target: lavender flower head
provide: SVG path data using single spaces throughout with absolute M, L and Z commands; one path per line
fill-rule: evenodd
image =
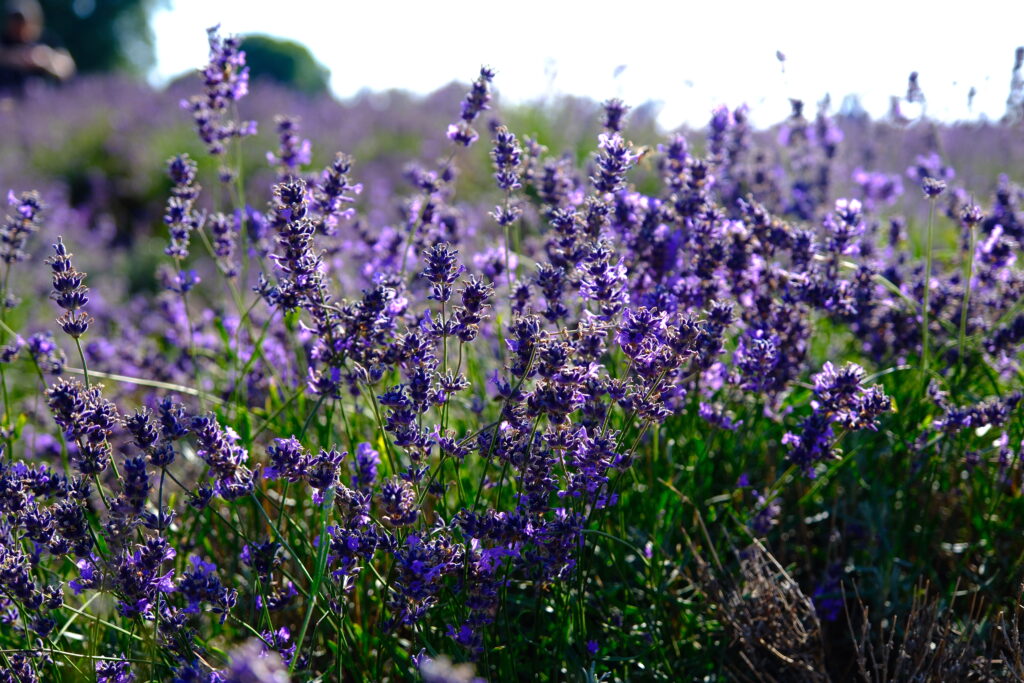
M 481 112 L 490 109 L 489 103 L 491 99 L 490 84 L 494 77 L 494 71 L 487 67 L 481 67 L 480 74 L 474 82 L 462 103 L 460 120 L 448 126 L 447 137 L 457 144 L 468 147 L 480 137 L 471 125 Z
M 972 228 L 981 222 L 985 216 L 980 206 L 972 203 L 964 205 L 961 210 L 959 218 L 962 224 L 968 228 Z
M 263 476 L 268 479 L 284 478 L 291 482 L 298 482 L 307 475 L 310 462 L 310 455 L 297 439 L 293 437 L 287 439 L 281 438 L 275 439 L 272 445 L 268 447 L 267 452 L 272 465 L 263 469 Z
M 712 116 L 709 125 L 708 142 L 709 156 L 717 162 L 723 161 L 725 155 L 726 135 L 735 123 L 732 112 L 725 105 L 719 105 L 713 109 Z
M 893 204 L 904 192 L 902 181 L 900 176 L 896 174 L 888 174 L 881 172 L 870 172 L 858 167 L 853 172 L 852 179 L 861 189 L 865 206 L 870 209 L 887 204 Z
M 230 610 L 237 602 L 237 590 L 224 586 L 217 573 L 217 566 L 194 555 L 189 557 L 189 567 L 181 574 L 176 587 L 177 591 L 187 602 L 185 614 L 199 614 L 203 603 L 207 603 L 210 611 L 221 615 L 220 619 L 221 623 L 225 621 Z
M 931 177 L 928 177 L 922 180 L 922 190 L 927 198 L 932 199 L 938 196 L 944 192 L 946 188 L 946 182 L 940 179 Z
M 209 62 L 201 71 L 205 91 L 203 95 L 196 95 L 182 102 L 181 106 L 192 113 L 198 133 L 211 155 L 219 156 L 224 153 L 226 140 L 256 134 L 256 125 L 254 121 L 236 122 L 226 119 L 229 107 L 248 93 L 249 70 L 246 65 L 245 54 L 240 48 L 241 40 L 236 36 L 220 37 L 219 25 L 208 29 L 210 53 Z
M 197 173 L 197 165 L 186 153 L 168 159 L 167 168 L 168 175 L 174 184 L 165 209 L 164 220 L 170 235 L 170 244 L 165 250 L 166 254 L 180 261 L 188 256 L 191 234 L 203 225 L 203 216 L 195 210 L 194 205 L 201 188 L 195 181 Z
M 275 209 L 280 227 L 277 239 L 283 253 L 271 255 L 277 267 L 284 273 L 269 303 L 280 305 L 286 311 L 305 306 L 315 313 L 319 312 L 317 306 L 324 296 L 321 254 L 315 249 L 314 238 L 316 226 L 308 211 L 307 188 L 305 181 L 298 179 L 290 179 L 274 187 Z
M 355 457 L 352 462 L 354 473 L 352 479 L 352 486 L 356 488 L 362 488 L 372 486 L 377 476 L 378 470 L 381 460 L 378 452 L 368 442 L 362 442 L 357 446 Z
M 278 167 L 279 177 L 283 179 L 294 176 L 299 170 L 301 166 L 308 165 L 311 161 L 312 153 L 310 140 L 301 138 L 299 134 L 300 127 L 298 118 L 289 116 L 276 116 L 275 120 L 276 130 L 279 137 L 279 149 L 277 153 L 267 151 L 267 162 Z
M 132 672 L 130 667 L 130 663 L 122 657 L 121 659 L 97 660 L 95 665 L 96 679 L 97 683 L 133 683 L 135 676 Z
M 604 317 L 610 318 L 623 309 L 629 302 L 629 293 L 627 287 L 627 270 L 621 257 L 613 263 L 614 251 L 609 244 L 603 241 L 595 246 L 585 262 L 581 266 L 582 276 L 580 284 L 580 296 L 585 301 L 595 301 L 599 306 Z
M 10 267 L 13 263 L 24 261 L 27 257 L 24 248 L 27 238 L 39 229 L 38 216 L 42 209 L 42 203 L 39 195 L 36 191 L 23 192 L 17 195 L 12 190 L 8 194 L 8 203 L 14 210 L 6 218 L 0 230 L 0 259 Z
M 326 236 L 334 235 L 340 221 L 350 219 L 355 213 L 354 208 L 344 208 L 355 201 L 355 195 L 362 193 L 362 184 L 351 182 L 350 174 L 352 170 L 353 158 L 343 153 L 338 153 L 333 161 L 323 171 L 313 193 L 313 207 L 321 215 L 317 230 Z
M 266 650 L 257 639 L 252 639 L 243 645 L 233 650 L 230 654 L 230 664 L 223 673 L 223 683 L 287 683 L 290 679 L 286 668 L 277 652 Z
M 627 171 L 638 160 L 638 155 L 634 153 L 632 146 L 617 133 L 602 133 L 599 137 L 599 150 L 596 162 L 595 174 L 590 178 L 596 190 L 600 193 L 614 193 L 623 187 L 624 178 Z
M 624 118 L 631 108 L 620 99 L 614 98 L 608 100 L 603 104 L 604 116 L 603 127 L 610 133 L 621 133 Z
M 836 455 L 833 445 L 835 435 L 834 426 L 847 430 L 877 430 L 877 417 L 892 410 L 892 400 L 876 385 L 866 389 L 862 383 L 866 373 L 861 367 L 850 362 L 838 369 L 830 362 L 825 362 L 821 372 L 813 376 L 814 398 L 811 402 L 813 412 L 801 422 L 797 431 L 786 433 L 781 441 L 789 448 L 788 459 L 802 468 L 808 476 L 814 476 L 814 467 L 818 462 L 834 459 Z
M 222 428 L 211 413 L 207 416 L 197 416 L 192 419 L 191 429 L 195 436 L 198 448 L 197 455 L 206 462 L 215 481 L 215 491 L 227 500 L 233 500 L 250 493 L 253 488 L 252 473 L 245 465 L 248 459 L 248 451 L 238 444 L 238 435 L 230 428 Z
M 236 237 L 240 231 L 241 223 L 241 215 L 238 211 L 230 215 L 219 212 L 212 214 L 209 219 L 209 225 L 213 240 L 214 253 L 225 277 L 234 278 L 238 276 L 239 272 L 238 266 L 234 259 Z
M 59 236 L 57 243 L 53 245 L 54 255 L 48 262 L 51 266 L 53 291 L 50 296 L 65 312 L 57 321 L 66 334 L 76 339 L 82 336 L 87 330 L 92 319 L 88 314 L 79 311 L 89 302 L 88 289 L 84 284 L 85 274 L 77 271 L 71 261 L 72 254 L 67 251 Z
M 826 216 L 824 220 L 824 225 L 829 236 L 827 246 L 830 252 L 843 255 L 854 254 L 859 251 L 855 240 L 865 232 L 862 205 L 858 199 L 836 199 L 834 211 Z
M 454 284 L 465 269 L 458 261 L 458 251 L 451 248 L 446 242 L 432 246 L 424 254 L 425 265 L 422 276 L 430 282 L 432 286 L 430 298 L 443 303 L 448 301 L 451 297 Z
M 766 536 L 778 523 L 778 518 L 781 512 L 781 505 L 777 498 L 768 499 L 761 493 L 755 490 L 751 492 L 755 500 L 754 513 L 750 520 L 749 525 L 752 532 L 759 536 Z
M 475 676 L 475 670 L 472 664 L 467 663 L 459 664 L 454 664 L 450 658 L 444 655 L 433 658 L 428 657 L 425 653 L 421 653 L 413 658 L 413 662 L 417 667 L 422 678 L 425 683 L 484 683 L 484 679 Z
M 491 155 L 496 170 L 495 177 L 499 188 L 507 192 L 517 189 L 521 187 L 519 169 L 522 159 L 522 151 L 515 135 L 509 131 L 507 127 L 501 126 L 496 130 L 494 145 Z

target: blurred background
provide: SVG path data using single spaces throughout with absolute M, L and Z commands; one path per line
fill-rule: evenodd
M 749 104 L 755 125 L 771 125 L 788 114 L 790 96 L 814 103 L 828 94 L 836 107 L 851 113 L 863 109 L 876 118 L 889 114 L 892 96 L 906 97 L 908 75 L 916 71 L 928 116 L 947 121 L 1004 116 L 1012 78 L 1015 48 L 1024 43 L 1024 7 L 1006 2 L 973 2 L 967 12 L 961 3 L 869 0 L 853 3 L 739 1 L 726 3 L 664 2 L 547 2 L 532 0 L 514 3 L 448 2 L 441 6 L 422 2 L 332 3 L 334 10 L 315 0 L 293 0 L 284 11 L 274 3 L 227 0 L 172 0 L 150 7 L 155 60 L 149 75 L 153 83 L 162 84 L 200 63 L 206 52 L 201 26 L 222 23 L 228 31 L 268 35 L 304 44 L 323 67 L 331 91 L 344 98 L 365 90 L 403 89 L 425 95 L 456 79 L 468 79 L 481 61 L 498 71 L 496 86 L 506 99 L 522 103 L 563 93 L 600 99 L 619 97 L 634 105 L 656 102 L 659 124 L 703 126 L 713 106 Z M 305 66 L 294 74 L 307 88 L 318 78 Z M 903 103 L 907 117 L 920 115 L 920 103 Z
M 997 120 L 1006 114 L 1016 46 L 1024 44 L 1024 9 L 1005 2 L 975 2 L 968 13 L 956 3 L 868 1 L 827 5 L 810 2 L 669 3 L 641 1 L 628 4 L 524 1 L 511 6 L 498 3 L 448 2 L 443 7 L 421 2 L 325 3 L 314 0 L 293 0 L 286 5 L 238 0 L 3 0 L 8 13 L 41 10 L 42 43 L 67 50 L 81 74 L 116 71 L 140 77 L 161 88 L 201 65 L 206 55 L 205 28 L 220 23 L 226 32 L 245 34 L 253 76 L 282 80 L 307 93 L 328 92 L 345 99 L 367 91 L 403 90 L 424 95 L 455 81 L 469 79 L 483 62 L 497 71 L 496 87 L 508 102 L 537 102 L 563 94 L 596 98 L 619 97 L 635 105 L 652 101 L 662 127 L 703 125 L 712 106 L 749 104 L 754 125 L 768 126 L 788 114 L 790 97 L 815 103 L 827 95 L 838 112 L 890 115 L 894 97 L 902 99 L 902 114 L 913 119 L 923 112 L 940 121 Z M 907 98 L 908 75 L 919 72 L 917 95 Z
M 527 0 L 515 3 L 329 3 L 307 0 L 276 3 L 233 0 L 0 0 L 4 12 L 0 65 L 0 191 L 38 189 L 70 231 L 77 226 L 113 247 L 162 238 L 161 214 L 170 184 L 162 171 L 165 159 L 182 151 L 210 164 L 179 102 L 202 89 L 197 70 L 208 57 L 207 28 L 220 23 L 223 32 L 242 35 L 251 77 L 250 94 L 240 102 L 240 116 L 258 122 L 259 134 L 243 144 L 247 177 L 274 182 L 265 154 L 278 146 L 274 116 L 299 116 L 303 136 L 313 140 L 312 168 L 322 167 L 339 150 L 356 156 L 358 178 L 367 187 L 360 204 L 372 220 L 389 221 L 393 197 L 408 189 L 402 173 L 408 161 L 435 159 L 448 144 L 443 132 L 457 115 L 460 100 L 483 63 L 495 69 L 496 108 L 489 114 L 558 155 L 585 161 L 596 146 L 601 101 L 617 96 L 633 107 L 625 134 L 639 145 L 657 146 L 670 130 L 682 129 L 698 151 L 714 107 L 749 107 L 746 119 L 771 165 L 799 101 L 807 121 L 824 115 L 845 140 L 833 155 L 833 182 L 838 193 L 857 191 L 856 173 L 865 169 L 900 175 L 922 155 L 935 155 L 955 168 L 966 186 L 984 194 L 995 188 L 1001 171 L 1022 176 L 1024 99 L 1024 10 L 1009 3 L 975 2 L 968 12 L 937 2 L 781 3 L 562 3 Z M 464 159 L 460 198 L 471 203 L 490 186 L 487 145 L 479 145 Z M 140 279 L 130 286 L 145 286 L 150 265 L 135 259 Z M 250 197 L 261 208 L 266 197 Z

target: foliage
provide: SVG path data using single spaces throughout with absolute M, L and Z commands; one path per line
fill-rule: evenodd
M 299 92 L 311 95 L 322 94 L 328 92 L 330 72 L 324 66 L 318 63 L 306 47 L 296 42 L 263 35 L 246 35 L 242 42 L 242 48 L 245 52 L 252 79 L 266 78 L 290 87 Z
M 145 73 L 153 63 L 153 36 L 149 23 L 151 13 L 161 0 L 80 0 L 73 2 L 66 0 L 39 0 L 44 13 L 47 30 L 58 36 L 75 61 L 78 70 L 84 73 L 122 71 L 140 75 Z

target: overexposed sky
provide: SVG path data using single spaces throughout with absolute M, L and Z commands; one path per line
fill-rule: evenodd
M 685 122 L 703 126 L 713 106 L 749 104 L 755 124 L 767 125 L 786 117 L 789 96 L 813 103 L 829 92 L 836 107 L 847 93 L 858 93 L 865 108 L 878 117 L 888 110 L 890 95 L 905 95 L 908 73 L 917 69 L 930 116 L 946 120 L 1002 116 L 1009 88 L 1014 48 L 1024 44 L 1024 3 L 1010 0 L 905 2 L 901 0 L 845 2 L 783 2 L 740 0 L 717 2 L 516 0 L 504 2 L 402 2 L 331 0 L 171 0 L 153 18 L 158 63 L 152 77 L 156 84 L 201 65 L 207 56 L 205 28 L 219 22 L 226 33 L 262 33 L 303 42 L 331 72 L 331 87 L 341 98 L 368 89 L 402 88 L 425 94 L 454 80 L 470 81 L 483 63 L 496 69 L 495 87 L 506 100 L 527 100 L 562 92 L 602 99 L 618 96 L 634 106 L 651 99 L 662 103 L 660 122 L 669 127 Z M 966 105 L 970 87 L 977 88 L 972 114 Z M 775 51 L 786 54 L 784 74 Z

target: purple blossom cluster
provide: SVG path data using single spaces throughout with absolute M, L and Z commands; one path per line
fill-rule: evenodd
M 474 81 L 470 90 L 466 95 L 461 105 L 461 113 L 458 121 L 449 125 L 447 135 L 452 142 L 467 148 L 479 139 L 479 135 L 471 125 L 479 117 L 481 113 L 490 109 L 490 102 L 491 98 L 490 85 L 495 75 L 494 71 L 487 67 L 481 67 L 479 77 Z
M 828 361 L 820 373 L 813 376 L 812 414 L 800 421 L 797 432 L 788 432 L 781 441 L 789 448 L 788 459 L 809 475 L 814 476 L 814 467 L 819 463 L 839 457 L 834 449 L 837 428 L 843 432 L 864 429 L 876 430 L 878 417 L 892 409 L 891 400 L 878 385 L 867 388 L 863 386 L 865 371 L 855 363 L 849 363 L 838 370 Z
M 236 36 L 222 37 L 218 25 L 207 30 L 211 57 L 208 63 L 201 71 L 204 88 L 204 94 L 193 96 L 181 102 L 181 107 L 191 113 L 198 133 L 210 153 L 215 156 L 224 155 L 227 141 L 256 134 L 256 123 L 252 121 L 232 121 L 230 106 L 248 94 L 249 72 L 245 59 L 245 52 L 240 49 L 240 39 Z

